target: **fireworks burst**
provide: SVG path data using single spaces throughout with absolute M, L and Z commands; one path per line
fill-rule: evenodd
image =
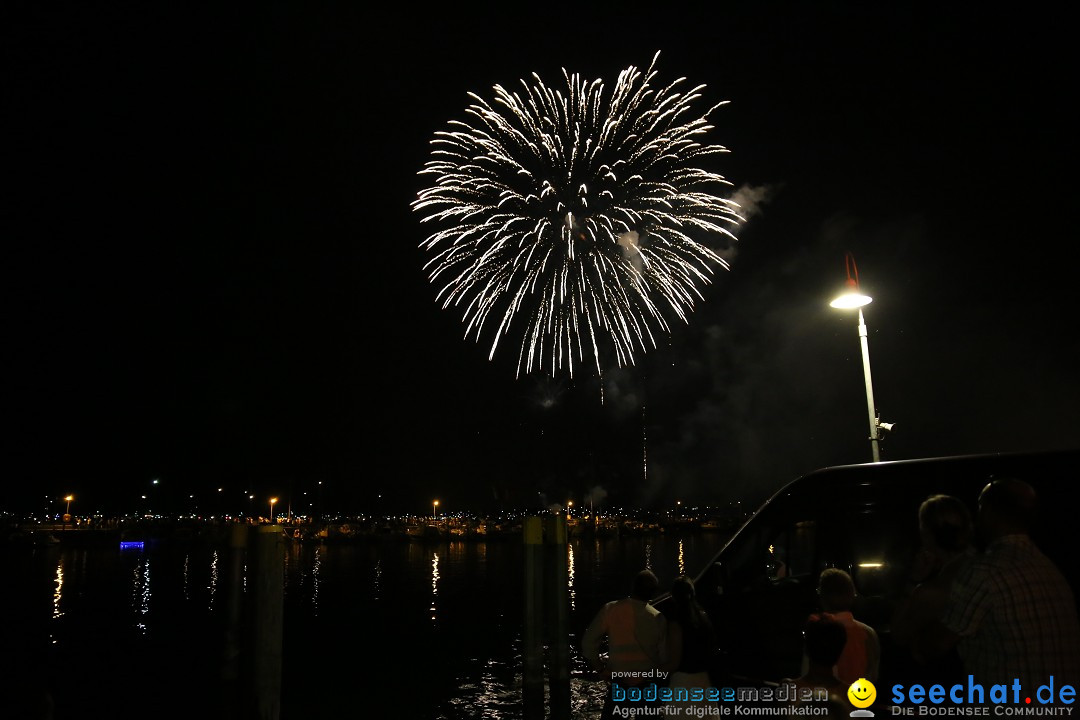
M 722 102 L 700 115 L 691 109 L 704 86 L 680 92 L 681 78 L 659 89 L 652 86 L 658 52 L 646 72 L 632 66 L 621 72 L 613 92 L 607 96 L 600 80 L 588 81 L 563 69 L 566 91 L 550 89 L 535 73 L 516 93 L 496 84 L 492 102 L 470 92 L 469 121 L 450 121 L 448 129 L 435 133 L 431 155 L 419 174 L 434 177 L 434 184 L 418 193 L 412 208 L 438 227 L 420 246 L 432 254 L 425 267 L 444 307 L 461 307 L 467 337 L 493 325 L 490 359 L 503 338 L 520 335 L 518 373 L 544 367 L 570 370 L 590 355 L 598 368 L 612 352 L 619 367 L 633 364 L 635 352 L 655 347 L 657 335 L 670 332 L 668 317 L 686 320 L 716 268 L 729 266 L 713 246 L 735 240 L 729 228 L 739 224 L 738 205 L 713 193 L 731 185 L 722 176 L 699 167 L 700 160 L 728 151 L 722 146 L 703 143 L 702 136 L 712 129 L 707 118 Z

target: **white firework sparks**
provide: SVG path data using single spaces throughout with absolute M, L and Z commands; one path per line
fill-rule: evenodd
M 632 66 L 621 72 L 612 94 L 606 95 L 601 80 L 588 81 L 563 69 L 566 91 L 549 89 L 535 73 L 516 93 L 496 84 L 492 102 L 470 92 L 469 121 L 453 121 L 433 138 L 431 155 L 419 174 L 434 177 L 434 184 L 418 193 L 412 208 L 437 227 L 421 245 L 433 254 L 425 266 L 443 307 L 461 307 L 468 337 L 492 327 L 491 358 L 503 337 L 520 334 L 518 373 L 544 367 L 570 370 L 591 355 L 598 371 L 610 352 L 620 367 L 634 363 L 634 353 L 655 347 L 657 334 L 669 332 L 668 316 L 685 321 L 716 269 L 729 266 L 713 247 L 736 239 L 729 229 L 741 221 L 736 203 L 713 193 L 731 186 L 723 176 L 699 167 L 700 160 L 728 151 L 702 139 L 712 127 L 707 118 L 722 102 L 700 115 L 691 110 L 705 86 L 681 92 L 682 78 L 658 89 L 651 86 L 658 52 L 646 72 Z

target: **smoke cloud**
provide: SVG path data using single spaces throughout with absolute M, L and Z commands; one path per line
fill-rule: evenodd
M 730 200 L 739 206 L 739 213 L 745 220 L 749 220 L 755 216 L 761 214 L 761 207 L 774 196 L 776 188 L 772 185 L 756 186 L 745 184 L 736 190 Z
M 603 500 L 607 497 L 608 493 L 604 488 L 598 485 L 593 487 L 585 496 L 585 502 L 595 506 L 602 504 Z

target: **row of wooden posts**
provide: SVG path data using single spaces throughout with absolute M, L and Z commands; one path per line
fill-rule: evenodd
M 284 578 L 284 537 L 280 525 L 235 525 L 231 535 L 225 638 L 221 670 L 228 716 L 256 720 L 278 720 L 280 712 L 283 642 Z M 571 707 L 567 527 L 565 515 L 525 518 L 524 522 L 524 634 L 523 700 L 524 720 L 545 719 L 545 695 L 550 708 L 549 720 L 569 720 Z M 244 561 L 252 585 L 248 594 L 244 593 Z

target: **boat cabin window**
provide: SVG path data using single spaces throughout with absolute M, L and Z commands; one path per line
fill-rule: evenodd
M 783 512 L 775 512 L 769 517 L 762 516 L 759 522 L 754 523 L 738 536 L 727 553 L 727 567 L 722 569 L 723 578 L 709 578 L 708 582 L 719 580 L 730 586 L 727 590 L 740 590 L 756 584 L 806 576 L 813 574 L 817 551 L 817 521 Z

